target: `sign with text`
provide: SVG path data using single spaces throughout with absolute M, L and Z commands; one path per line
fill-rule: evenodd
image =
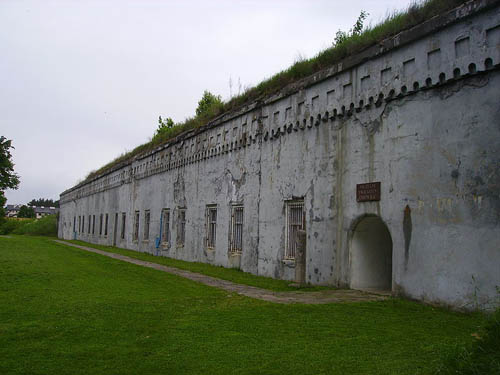
M 373 182 L 371 183 L 356 184 L 356 196 L 357 202 L 380 201 L 381 191 L 381 182 Z

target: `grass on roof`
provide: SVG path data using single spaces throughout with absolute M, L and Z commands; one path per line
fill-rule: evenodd
M 352 35 L 339 44 L 335 45 L 320 52 L 315 56 L 309 59 L 301 59 L 288 68 L 264 80 L 255 86 L 246 90 L 241 94 L 232 98 L 221 106 L 216 108 L 207 115 L 191 117 L 164 133 L 159 137 L 154 137 L 148 142 L 138 146 L 132 150 L 121 155 L 97 170 L 89 173 L 84 182 L 89 180 L 132 158 L 151 151 L 157 147 L 166 143 L 182 133 L 202 126 L 212 121 L 223 113 L 234 110 L 249 103 L 266 97 L 277 92 L 282 88 L 288 85 L 332 66 L 349 56 L 362 51 L 373 45 L 421 23 L 439 14 L 452 9 L 464 3 L 464 0 L 426 0 L 412 3 L 409 7 L 403 10 L 395 11 L 388 15 L 385 20 L 372 27 L 368 27 L 360 35 Z

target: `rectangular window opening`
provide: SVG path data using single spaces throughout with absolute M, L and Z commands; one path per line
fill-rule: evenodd
M 162 241 L 163 245 L 168 245 L 170 242 L 170 210 L 166 208 L 162 210 Z
M 179 208 L 178 211 L 177 235 L 177 245 L 182 246 L 184 246 L 185 242 L 186 219 L 186 208 Z
M 297 239 L 297 234 L 298 230 L 305 230 L 304 199 L 296 199 L 298 200 L 286 201 L 286 234 L 285 255 L 285 259 L 294 260 L 296 255 Z
M 206 218 L 207 226 L 206 224 L 207 231 L 206 244 L 208 249 L 214 249 L 216 244 L 216 237 L 217 215 L 217 205 L 207 205 L 206 212 Z
M 146 210 L 145 213 L 144 220 L 145 218 L 144 225 L 143 241 L 147 241 L 149 240 L 150 224 L 150 210 Z
M 230 234 L 229 248 L 229 252 L 235 254 L 241 254 L 242 250 L 243 218 L 243 205 L 237 204 L 232 206 L 231 211 Z
M 125 239 L 126 222 L 126 213 L 122 213 L 122 220 L 121 235 L 121 239 Z
M 140 215 L 139 211 L 135 211 L 134 220 L 133 239 L 135 241 L 139 240 L 138 239 L 139 231 L 139 227 Z

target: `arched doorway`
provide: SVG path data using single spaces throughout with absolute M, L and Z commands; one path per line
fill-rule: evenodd
M 350 261 L 351 279 L 350 286 L 354 289 L 366 289 L 392 291 L 392 239 L 389 231 L 385 223 L 377 216 L 365 216 L 355 224 L 352 233 L 350 244 Z

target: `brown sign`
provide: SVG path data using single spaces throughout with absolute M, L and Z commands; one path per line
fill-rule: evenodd
M 381 182 L 373 182 L 372 183 L 356 184 L 356 196 L 357 202 L 376 201 L 380 201 Z

